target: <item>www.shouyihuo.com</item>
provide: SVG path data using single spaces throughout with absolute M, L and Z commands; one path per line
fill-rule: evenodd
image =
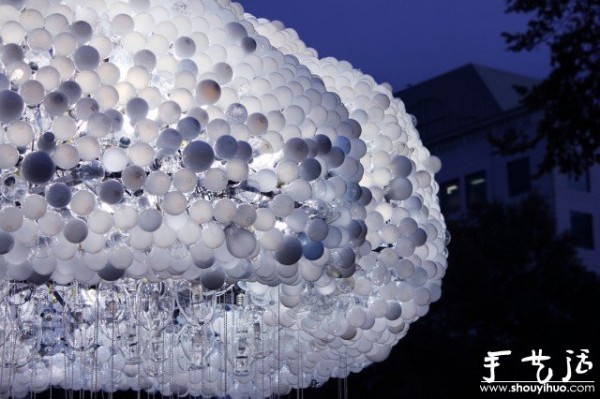
M 595 384 L 569 383 L 565 383 L 560 381 L 543 384 L 540 384 L 536 382 L 532 383 L 514 382 L 505 382 L 485 383 L 479 386 L 482 393 L 535 393 L 539 394 L 546 393 L 595 393 Z
M 520 380 L 497 380 L 497 371 L 500 367 L 500 359 L 512 356 L 512 350 L 489 351 L 484 358 L 484 368 L 488 369 L 488 375 L 483 377 L 480 387 L 481 392 L 496 393 L 595 393 L 595 382 L 588 374 L 594 367 L 589 349 L 582 348 L 577 355 L 574 349 L 565 350 L 564 363 L 565 367 L 561 378 L 559 373 L 544 364 L 552 358 L 541 350 L 532 350 L 530 355 L 521 358 L 521 363 L 530 364 L 535 372 L 536 381 L 528 379 Z

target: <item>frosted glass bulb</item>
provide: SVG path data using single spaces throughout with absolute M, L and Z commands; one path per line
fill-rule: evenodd
M 227 186 L 227 177 L 226 173 L 222 169 L 216 168 L 211 168 L 206 172 L 202 181 L 202 185 L 208 190 L 215 192 L 220 192 L 224 190 Z
M 19 159 L 19 154 L 15 146 L 8 144 L 0 144 L 0 169 L 7 169 L 15 166 Z
M 66 207 L 70 202 L 72 196 L 70 188 L 64 183 L 54 183 L 47 188 L 45 193 L 46 199 L 49 205 L 53 207 L 60 208 Z
M 209 248 L 216 248 L 222 245 L 225 240 L 225 235 L 223 231 L 217 224 L 213 223 L 208 223 L 204 228 L 202 232 L 202 242 Z
M 116 147 L 110 147 L 104 151 L 102 161 L 107 172 L 119 172 L 123 170 L 127 166 L 128 160 L 127 154 L 123 149 Z
M 271 251 L 279 250 L 283 245 L 284 242 L 282 233 L 277 229 L 271 229 L 266 231 L 262 235 L 260 241 L 261 244 L 264 249 Z
M 55 171 L 55 165 L 51 157 L 45 152 L 37 151 L 39 152 L 33 152 L 25 156 L 22 162 L 21 166 L 24 177 L 30 182 L 36 184 L 46 183 L 51 179 Z
M 181 58 L 188 58 L 193 56 L 196 51 L 196 45 L 193 39 L 189 37 L 185 36 L 181 36 L 175 40 L 174 45 L 175 54 Z
M 214 152 L 211 146 L 205 142 L 201 141 L 191 141 L 185 148 L 183 152 L 183 162 L 185 166 L 197 172 L 201 172 L 207 170 L 214 160 Z
M 213 214 L 213 208 L 210 202 L 200 199 L 193 203 L 190 207 L 188 211 L 191 218 L 196 222 L 200 224 L 208 222 L 212 220 Z
M 226 167 L 226 171 L 227 179 L 236 182 L 240 182 L 244 180 L 248 175 L 249 169 L 247 164 L 245 160 L 239 159 L 232 159 L 227 163 Z M 238 149 L 239 151 L 239 144 Z
M 187 200 L 185 196 L 181 192 L 175 191 L 171 191 L 166 193 L 163 199 L 163 207 L 166 213 L 173 215 L 178 215 L 185 211 L 187 204 Z
M 169 188 L 171 184 L 171 180 L 168 175 L 160 171 L 156 171 L 147 176 L 145 187 L 148 192 L 155 195 L 163 195 L 168 192 Z
M 13 121 L 19 118 L 24 108 L 24 101 L 18 93 L 8 90 L 0 90 L 0 121 L 4 122 L 4 123 Z
M 120 206 L 115 212 L 115 226 L 123 231 L 127 231 L 132 229 L 137 225 L 138 217 L 138 211 L 134 208 L 130 206 Z
M 135 165 L 130 165 L 125 168 L 122 173 L 121 176 L 122 181 L 125 186 L 126 187 L 131 190 L 137 190 L 141 189 L 144 185 L 146 181 L 146 174 L 143 168 L 139 166 Z
M 81 190 L 76 192 L 73 196 L 71 200 L 70 206 L 73 211 L 77 214 L 83 216 L 88 215 L 92 212 L 94 208 L 96 203 L 94 194 L 89 191 Z
M 139 214 L 138 223 L 139 227 L 143 230 L 147 232 L 153 232 L 157 230 L 160 226 L 162 222 L 162 217 L 161 213 L 157 210 L 153 208 L 150 208 L 143 211 Z
M 4 207 L 0 212 L 0 228 L 6 232 L 14 232 L 18 230 L 22 226 L 23 222 L 23 214 L 19 208 L 13 207 Z
M 149 165 L 153 162 L 155 156 L 155 152 L 153 148 L 149 145 L 145 143 L 139 142 L 131 146 L 128 150 L 128 156 L 133 164 L 139 167 L 145 167 Z
M 70 242 L 75 244 L 80 243 L 86 239 L 88 234 L 88 227 L 86 223 L 82 220 L 78 219 L 74 219 L 66 223 L 63 233 L 66 240 Z
M 37 105 L 41 103 L 44 97 L 45 90 L 42 84 L 34 80 L 30 80 L 22 84 L 19 90 L 21 95 L 24 102 L 29 106 L 33 106 Z
M 231 226 L 225 232 L 227 248 L 232 255 L 237 258 L 244 259 L 250 256 L 255 250 L 257 243 L 255 236 L 247 230 Z
M 74 168 L 79 162 L 80 158 L 79 154 L 76 147 L 72 145 L 68 144 L 62 144 L 57 147 L 53 154 L 53 160 L 57 167 L 67 170 Z M 46 172 L 48 172 L 50 168 L 49 164 L 46 168 Z
M 213 104 L 219 100 L 221 93 L 221 89 L 218 83 L 212 80 L 204 80 L 198 83 L 196 90 L 197 100 L 203 105 L 209 104 Z
M 98 195 L 99 199 L 105 203 L 112 205 L 116 204 L 122 201 L 124 196 L 125 191 L 122 183 L 115 179 L 109 179 L 102 182 L 99 186 L 98 191 Z
M 188 169 L 181 169 L 174 173 L 173 178 L 173 186 L 178 190 L 184 193 L 191 192 L 197 187 L 198 181 L 196 174 L 192 170 Z
M 56 236 L 61 230 L 63 225 L 63 221 L 60 215 L 53 211 L 48 211 L 44 216 L 39 219 L 38 223 L 41 233 L 48 236 Z
M 45 198 L 39 195 L 28 195 L 25 199 L 22 205 L 22 211 L 24 216 L 29 219 L 34 220 L 39 219 L 44 216 L 47 210 L 47 202 Z
M 113 221 L 112 217 L 108 212 L 100 210 L 94 210 L 90 215 L 87 220 L 88 226 L 90 230 L 98 234 L 103 234 L 107 232 L 111 229 L 113 225 Z

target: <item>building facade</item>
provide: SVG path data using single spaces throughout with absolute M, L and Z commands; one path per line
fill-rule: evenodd
M 547 173 L 537 178 L 533 177 L 544 155 L 542 144 L 526 152 L 509 156 L 502 155 L 489 141 L 490 135 L 499 136 L 511 131 L 534 134 L 542 114 L 531 112 L 521 105 L 515 86 L 530 87 L 536 83 L 535 79 L 480 65 L 469 64 L 410 87 L 397 93 L 405 104 L 407 111 L 416 117 L 421 138 L 430 151 L 442 160 L 443 168 L 436 177 L 440 184 L 440 199 L 442 208 L 447 218 L 452 219 L 491 200 L 497 200 L 507 203 L 517 201 L 534 192 L 546 198 L 554 214 L 558 231 L 569 230 L 583 262 L 591 270 L 600 273 L 600 167 L 596 166 L 577 179 L 557 172 Z

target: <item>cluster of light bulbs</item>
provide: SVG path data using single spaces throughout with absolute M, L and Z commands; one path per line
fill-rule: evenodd
M 245 14 L 239 4 L 212 0 L 89 0 L 17 0 L 0 2 L 0 320 L 0 396 L 20 397 L 56 386 L 72 390 L 143 390 L 170 395 L 261 397 L 322 384 L 332 377 L 342 378 L 386 357 L 394 344 L 406 334 L 409 324 L 427 313 L 430 303 L 439 299 L 446 265 L 447 233 L 436 195 L 438 186 L 433 177 L 441 163 L 423 147 L 411 117 L 386 85 L 379 85 L 347 63 L 330 58 L 321 60 L 285 26 Z

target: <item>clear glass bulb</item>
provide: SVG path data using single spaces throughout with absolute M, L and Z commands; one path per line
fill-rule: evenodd
M 136 293 L 135 307 L 137 319 L 144 328 L 151 332 L 157 332 L 163 330 L 171 321 L 173 317 L 174 302 L 168 282 L 141 282 Z
M 201 326 L 212 321 L 214 315 L 216 304 L 216 297 L 213 293 L 205 291 L 201 284 L 196 282 L 184 281 L 179 281 L 176 285 L 176 299 L 178 308 L 188 322 L 195 326 Z

